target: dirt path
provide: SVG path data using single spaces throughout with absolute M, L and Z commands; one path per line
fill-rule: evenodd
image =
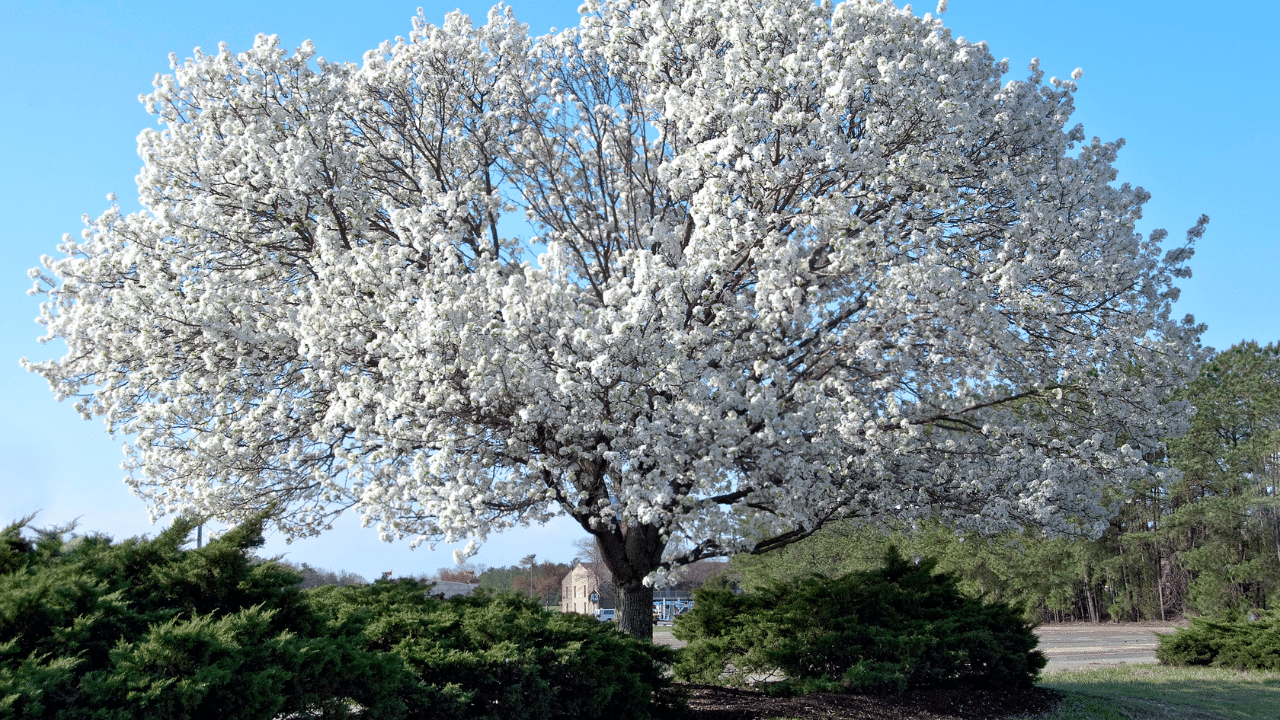
M 1156 633 L 1173 632 L 1179 626 L 1173 623 L 1142 623 L 1104 624 L 1075 623 L 1039 626 L 1035 631 L 1040 639 L 1040 648 L 1050 658 L 1046 673 L 1119 664 L 1155 663 Z M 654 642 L 674 647 L 683 647 L 685 643 L 673 638 L 667 625 L 655 628 Z

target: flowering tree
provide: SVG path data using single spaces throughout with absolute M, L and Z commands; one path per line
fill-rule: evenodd
M 1057 531 L 1098 529 L 1117 485 L 1153 472 L 1142 457 L 1184 427 L 1180 407 L 1162 402 L 1195 369 L 1199 327 L 1169 318 L 1190 247 L 1167 252 L 1134 230 L 1146 192 L 1112 184 L 1118 143 L 1086 142 L 1079 126 L 1066 130 L 1076 79 L 1003 81 L 1008 68 L 981 45 L 953 39 L 940 20 L 874 1 L 587 0 L 579 27 L 533 41 L 508 10 L 496 7 L 482 28 L 458 13 L 367 54 L 361 67 L 316 59 L 309 43 L 291 55 L 262 35 L 251 50 L 178 60 L 144 100 L 163 127 L 141 134 L 140 213 L 105 212 L 36 275 L 48 334 L 70 348 L 62 360 L 27 363 L 81 411 L 134 438 L 127 457 L 131 486 L 161 514 L 184 509 L 233 520 L 275 503 L 279 527 L 297 536 L 321 532 L 336 513 L 353 507 L 387 536 L 452 541 L 567 513 L 598 540 L 619 590 L 622 627 L 647 635 L 652 582 L 696 559 L 766 550 L 806 536 L 831 519 L 934 518 L 986 531 L 1029 524 Z M 532 239 L 502 237 L 498 218 L 521 211 L 538 232 Z

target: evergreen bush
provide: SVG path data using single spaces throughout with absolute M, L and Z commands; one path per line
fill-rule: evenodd
M 750 677 L 782 674 L 786 679 L 770 688 L 778 692 L 834 691 L 873 694 L 892 694 L 913 687 L 965 682 L 988 686 L 1030 686 L 1047 662 L 1020 608 L 1001 602 L 987 603 L 961 593 L 955 575 L 934 573 L 935 561 L 908 562 L 891 546 L 881 568 L 829 578 L 816 575 L 773 583 L 741 595 L 722 582 L 697 591 L 694 608 L 677 621 L 673 634 L 687 642 L 674 669 L 677 679 L 700 682 L 742 684 Z
M 674 710 L 675 698 L 664 675 L 674 658 L 670 649 L 638 641 L 587 615 L 545 612 L 539 601 L 511 594 L 492 595 L 484 591 L 442 600 L 428 596 L 429 585 L 409 578 L 359 587 L 326 587 L 308 591 L 310 603 L 338 624 L 356 619 L 364 625 L 368 647 L 401 658 L 413 681 L 401 692 L 410 717 L 487 719 L 491 720 L 597 718 L 642 720 Z
M 400 716 L 404 711 L 393 691 L 400 664 L 364 649 L 358 624 L 333 624 L 311 610 L 295 586 L 299 576 L 273 563 L 253 563 L 249 550 L 262 544 L 261 522 L 244 523 L 199 550 L 183 550 L 195 522 L 183 518 L 153 539 L 132 539 L 116 544 L 101 535 L 62 540 L 65 529 L 37 532 L 37 539 L 28 539 L 24 520 L 0 531 L 0 718 L 242 718 L 271 718 L 283 715 L 344 718 L 356 702 L 367 718 Z
M 1193 618 L 1189 627 L 1169 634 L 1160 635 L 1156 655 L 1159 662 L 1165 665 L 1198 665 L 1255 670 L 1280 670 L 1280 617 L 1273 611 L 1254 614 L 1255 619 L 1217 620 L 1206 618 Z
M 676 709 L 664 671 L 674 658 L 670 650 L 635 640 L 585 615 L 546 613 L 539 604 L 511 595 L 441 599 L 429 598 L 430 585 L 414 581 L 379 582 L 374 585 L 299 589 L 300 575 L 279 563 L 256 561 L 250 551 L 262 543 L 260 521 L 245 523 L 198 550 L 182 550 L 195 523 L 184 518 L 155 538 L 114 543 L 99 535 L 63 541 L 64 529 L 31 533 L 21 521 L 0 532 L 0 718 L 94 718 L 99 720 L 217 718 L 270 720 L 274 718 L 417 719 L 471 718 L 548 720 L 574 718 L 644 719 Z

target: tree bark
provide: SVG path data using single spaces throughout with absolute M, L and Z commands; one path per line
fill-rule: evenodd
M 612 574 L 617 600 L 615 616 L 619 629 L 639 639 L 652 641 L 652 604 L 653 590 L 651 586 L 645 586 L 643 580 L 647 575 L 660 567 L 665 544 L 657 527 L 651 525 L 619 523 L 613 528 L 594 533 L 599 543 L 603 560 Z
M 615 618 L 620 630 L 640 639 L 652 639 L 652 619 L 653 587 L 638 583 L 632 586 L 617 585 L 617 606 L 615 612 Z
M 1166 620 L 1164 593 L 1164 581 L 1163 564 L 1158 545 L 1156 547 L 1156 560 L 1157 582 L 1158 596 L 1160 607 L 1161 622 Z
M 1085 577 L 1085 591 L 1088 610 L 1091 622 L 1095 624 L 1100 622 L 1098 610 L 1096 606 L 1091 586 L 1091 577 L 1086 566 Z

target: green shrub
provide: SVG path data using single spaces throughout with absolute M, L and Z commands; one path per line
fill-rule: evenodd
M 200 550 L 182 550 L 194 523 L 182 519 L 152 540 L 134 539 L 116 544 L 101 536 L 62 541 L 62 530 L 39 532 L 32 538 L 20 522 L 0 532 L 0 718 L 93 718 L 97 720 L 217 718 L 270 720 L 279 717 L 366 719 L 529 718 L 644 719 L 675 708 L 664 671 L 674 658 L 669 650 L 635 640 L 585 615 L 546 613 L 535 603 L 513 596 L 432 599 L 427 585 L 412 581 L 299 590 L 300 575 L 276 563 L 255 562 L 249 551 L 262 543 L 260 522 L 245 523 Z
M 1156 656 L 1162 665 L 1195 665 L 1260 670 L 1280 670 L 1280 619 L 1275 612 L 1258 613 L 1256 621 L 1244 619 L 1234 621 L 1194 618 L 1188 628 L 1160 636 Z
M 891 547 L 880 569 L 852 573 L 834 579 L 815 576 L 774 583 L 747 594 L 736 594 L 727 585 L 705 586 L 695 596 L 695 607 L 676 622 L 674 636 L 688 641 L 674 669 L 677 679 L 704 682 L 742 684 L 749 677 L 782 673 L 786 681 L 772 687 L 780 692 L 834 691 L 883 694 L 902 692 L 906 688 L 964 681 L 980 685 L 1030 686 L 1048 661 L 1036 648 L 1037 638 L 1022 618 L 1022 610 L 1006 603 L 986 603 L 960 593 L 955 575 L 933 573 L 935 561 L 907 562 Z
M 99 535 L 63 541 L 60 530 L 39 532 L 32 541 L 23 521 L 0 531 L 0 718 L 270 718 L 283 714 L 342 717 L 357 702 L 366 718 L 401 716 L 404 708 L 394 693 L 401 664 L 365 650 L 359 624 L 335 624 L 312 611 L 297 588 L 298 576 L 273 563 L 253 563 L 248 550 L 262 544 L 260 521 L 243 524 L 200 550 L 181 550 L 195 524 L 182 519 L 153 539 L 132 539 L 117 544 Z
M 369 647 L 400 657 L 414 681 L 401 692 L 411 717 L 514 719 L 522 718 L 641 719 L 669 711 L 674 701 L 663 672 L 674 657 L 669 649 L 636 640 L 588 616 L 571 613 L 547 613 L 538 602 L 510 594 L 494 596 L 484 593 L 441 600 L 428 597 L 426 585 L 409 579 L 357 587 L 325 587 L 307 591 L 310 602 L 337 623 L 360 618 Z

